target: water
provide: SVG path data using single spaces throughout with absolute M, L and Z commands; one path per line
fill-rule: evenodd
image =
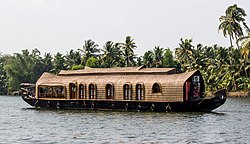
M 250 98 L 229 98 L 223 106 L 210 113 L 168 113 L 134 112 L 91 111 L 72 110 L 38 110 L 34 109 L 24 102 L 20 97 L 0 96 L 0 119 L 0 143 L 19 143 L 26 144 L 42 143 L 46 144 L 51 143 L 250 143 Z

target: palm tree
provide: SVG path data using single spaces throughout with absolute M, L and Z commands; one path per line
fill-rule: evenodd
M 154 56 L 154 63 L 155 67 L 162 67 L 163 61 L 163 48 L 158 47 L 160 46 L 155 46 L 154 50 L 153 48 Z
M 144 65 L 147 65 L 145 66 L 149 68 L 152 67 L 154 58 L 154 53 L 152 51 L 148 51 L 144 53 L 143 57 L 143 61 Z
M 175 49 L 175 54 L 177 58 L 177 60 L 179 60 L 182 65 L 182 67 L 184 70 L 185 72 L 187 69 L 191 70 L 191 65 L 193 54 L 193 48 L 194 46 L 192 44 L 192 39 L 185 39 L 185 40 L 184 42 L 182 38 L 181 39 L 181 44 L 180 42 L 179 47 Z
M 83 49 L 78 49 L 79 51 L 83 53 L 82 64 L 85 65 L 88 59 L 88 58 L 93 57 L 97 58 L 98 56 L 97 52 L 98 54 L 100 51 L 98 48 L 98 44 L 97 44 L 93 41 L 90 39 L 85 41 L 84 40 L 84 44 L 82 48 Z
M 53 68 L 53 62 L 52 64 L 53 59 L 52 55 L 50 53 L 46 53 L 45 52 L 44 57 L 42 60 L 43 66 L 45 68 L 43 68 L 45 72 L 50 72 Z
M 233 22 L 232 18 L 231 18 L 227 16 L 221 16 L 219 20 L 220 20 L 221 24 L 219 26 L 218 30 L 222 30 L 223 32 L 224 37 L 230 36 L 229 37 L 231 47 L 233 46 L 232 41 L 234 38 L 233 34 L 233 30 L 234 28 L 232 24 Z
M 250 71 L 250 63 L 249 58 L 250 60 L 249 56 L 250 58 L 250 32 L 249 35 L 244 37 L 242 37 L 236 41 L 238 42 L 236 43 L 241 42 L 241 49 L 240 51 L 242 55 L 244 63 L 245 72 L 245 76 L 248 77 L 248 71 Z
M 123 43 L 118 43 L 118 42 L 114 44 L 114 49 L 117 49 L 114 51 L 117 51 L 116 59 L 116 63 L 115 66 L 120 67 L 125 67 L 125 58 L 123 57 L 122 44 Z
M 143 61 L 142 63 L 142 57 L 141 56 L 137 58 L 137 66 L 142 66 Z
M 206 63 L 203 61 L 205 61 L 204 57 L 206 56 L 203 55 L 204 51 L 203 53 L 204 49 L 203 46 L 200 44 L 199 44 L 194 48 L 192 50 L 192 54 L 191 58 L 192 58 L 190 66 L 190 69 L 199 69 L 199 70 L 203 68 Z
M 65 60 L 63 54 L 62 54 L 58 52 L 57 52 L 55 56 L 54 55 L 53 63 L 53 67 L 52 72 L 56 74 L 60 72 L 60 70 L 64 70 L 67 68 L 64 66 Z
M 65 67 L 68 69 L 72 69 L 72 67 L 76 65 L 80 65 L 81 63 L 81 55 L 79 51 L 70 50 L 65 56 Z
M 103 50 L 103 53 L 101 57 L 103 62 L 102 62 L 105 68 L 106 67 L 114 67 L 119 66 L 120 61 L 121 63 L 122 51 L 120 49 L 119 43 L 115 43 L 115 45 L 112 41 L 108 41 L 103 47 L 102 52 Z
M 219 19 L 221 23 L 219 26 L 218 30 L 222 30 L 225 37 L 227 37 L 228 34 L 229 36 L 231 48 L 233 46 L 232 41 L 235 37 L 236 41 L 239 37 L 243 36 L 243 31 L 241 25 L 241 21 L 245 27 L 248 28 L 245 22 L 245 20 L 244 18 L 246 15 L 245 11 L 241 8 L 237 7 L 237 6 L 235 3 L 233 6 L 229 6 L 226 11 L 225 14 L 225 16 L 221 16 Z
M 40 51 L 36 48 L 34 50 L 33 48 L 31 55 L 30 53 L 31 60 L 29 67 L 31 68 L 31 72 L 29 72 L 33 74 L 31 78 L 30 76 L 30 78 L 31 81 L 29 82 L 35 83 L 36 81 L 44 72 L 43 66 L 42 59 Z M 42 65 L 42 69 L 41 67 Z
M 123 54 L 125 61 L 125 65 L 126 67 L 131 66 L 133 66 L 135 62 L 134 60 L 136 56 L 135 57 L 134 50 L 137 46 L 135 44 L 134 39 L 131 38 L 131 36 L 127 36 L 125 42 L 126 43 L 122 43 Z
M 249 56 L 250 52 L 250 32 L 249 35 L 244 37 L 239 38 L 237 41 L 238 42 L 236 43 L 241 42 L 241 54 L 242 54 L 244 59 L 247 60 L 248 60 L 250 55 Z

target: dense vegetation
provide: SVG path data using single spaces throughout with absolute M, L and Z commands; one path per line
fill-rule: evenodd
M 126 37 L 124 42 L 118 42 L 108 41 L 101 47 L 92 40 L 85 40 L 81 49 L 68 51 L 65 55 L 58 52 L 54 55 L 47 53 L 41 56 L 40 51 L 36 48 L 30 52 L 28 50 L 24 50 L 20 53 L 16 53 L 12 55 L 5 55 L 0 53 L 0 94 L 6 94 L 14 91 L 20 89 L 20 83 L 26 83 L 24 82 L 35 83 L 44 71 L 56 74 L 61 70 L 70 69 L 83 69 L 85 66 L 95 68 L 100 67 L 104 68 L 117 67 L 122 67 L 139 66 L 144 65 L 148 67 L 172 67 L 176 68 L 178 72 L 190 71 L 196 69 L 200 70 L 205 80 L 207 91 L 214 91 L 221 88 L 226 88 L 230 91 L 237 91 L 242 90 L 246 91 L 250 89 L 250 35 L 250 31 L 246 23 L 244 18 L 246 15 L 245 11 L 235 5 L 234 5 L 227 8 L 225 15 L 220 17 L 220 23 L 218 30 L 223 32 L 224 37 L 229 36 L 230 46 L 228 47 L 223 47 L 218 45 L 208 46 L 204 46 L 201 44 L 193 45 L 192 39 L 180 39 L 179 47 L 175 48 L 175 56 L 169 48 L 163 48 L 159 46 L 155 46 L 152 50 L 145 52 L 143 56 L 137 56 L 134 52 L 137 47 L 135 41 L 129 36 Z M 242 26 L 244 26 L 248 35 L 245 37 Z M 233 43 L 237 46 L 235 48 Z

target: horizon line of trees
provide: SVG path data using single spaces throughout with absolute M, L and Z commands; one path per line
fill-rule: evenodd
M 5 55 L 0 53 L 0 94 L 9 94 L 12 92 L 20 89 L 20 83 L 35 83 L 40 76 L 45 72 L 49 72 L 55 74 L 59 73 L 61 69 L 62 70 L 72 70 L 83 69 L 84 67 L 99 68 L 124 67 L 131 67 L 145 65 L 148 67 L 171 67 L 175 68 L 179 71 L 181 69 L 180 65 L 176 59 L 175 61 L 172 51 L 168 48 L 161 48 L 160 46 L 156 46 L 152 51 L 148 51 L 142 56 L 138 56 L 133 52 L 137 46 L 131 36 L 127 36 L 124 43 L 116 43 L 111 41 L 107 41 L 101 48 L 94 41 L 90 39 L 85 41 L 81 49 L 67 51 L 65 55 L 58 52 L 54 55 L 46 52 L 43 57 L 40 52 L 37 48 L 33 49 L 31 52 L 26 49 L 19 53 L 15 53 L 11 55 Z
M 152 50 L 146 51 L 143 56 L 139 56 L 133 52 L 137 47 L 135 42 L 131 36 L 127 36 L 124 42 L 118 42 L 108 41 L 101 47 L 92 40 L 91 39 L 84 41 L 82 48 L 74 50 L 67 51 L 65 55 L 59 52 L 54 55 L 46 52 L 43 57 L 37 48 L 33 49 L 31 52 L 26 49 L 19 53 L 15 53 L 11 55 L 7 55 L 0 53 L 0 94 L 10 94 L 12 92 L 20 89 L 20 84 L 26 82 L 35 83 L 40 76 L 45 72 L 48 72 L 56 74 L 61 70 L 72 70 L 81 69 L 85 67 L 98 68 L 124 67 L 139 66 L 144 65 L 149 68 L 157 67 L 158 68 L 176 68 L 178 72 L 182 72 L 194 70 L 200 70 L 204 78 L 207 91 L 216 91 L 217 89 L 226 88 L 230 91 L 238 91 L 240 90 L 249 91 L 250 85 L 250 31 L 245 21 L 246 14 L 244 10 L 236 5 L 228 7 L 224 16 L 219 17 L 220 23 L 218 30 L 223 32 L 224 37 L 230 36 L 229 37 L 230 46 L 228 48 L 220 46 L 216 44 L 212 46 L 203 46 L 202 44 L 192 45 L 192 39 L 180 39 L 179 47 L 175 48 L 174 54 L 169 48 L 163 48 L 159 46 L 155 46 Z M 249 35 L 244 35 L 242 25 L 248 34 Z M 234 40 L 236 47 L 232 44 Z

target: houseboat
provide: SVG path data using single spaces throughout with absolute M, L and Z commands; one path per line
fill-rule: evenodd
M 109 68 L 86 68 L 79 70 L 62 70 L 56 75 L 45 72 L 37 81 L 35 87 L 34 94 L 32 94 L 26 89 L 22 89 L 23 97 L 22 95 L 23 100 L 35 108 L 60 109 L 112 110 L 135 111 L 155 111 L 159 112 L 180 111 L 196 111 L 209 112 L 224 104 L 227 98 L 225 90 L 217 91 L 211 99 L 205 98 L 205 90 L 204 81 L 199 70 L 182 73 L 177 73 L 175 68 L 147 68 L 144 66 L 139 67 Z

